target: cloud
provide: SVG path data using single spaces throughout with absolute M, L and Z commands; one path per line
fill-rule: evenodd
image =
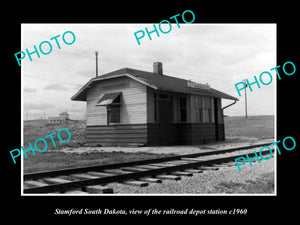
M 34 108 L 48 107 L 44 103 L 52 103 L 55 107 L 46 110 L 49 115 L 55 115 L 61 110 L 70 110 L 70 113 L 79 116 L 80 110 L 70 106 L 72 103 L 70 99 L 86 82 L 95 76 L 95 51 L 99 51 L 99 75 L 125 67 L 129 67 L 141 70 L 152 71 L 152 63 L 160 60 L 163 64 L 163 70 L 165 74 L 186 79 L 191 79 L 196 82 L 204 83 L 208 82 L 212 87 L 233 95 L 237 94 L 233 84 L 244 79 L 249 79 L 276 66 L 276 24 L 181 24 L 181 28 L 177 28 L 176 24 L 172 23 L 172 31 L 168 34 L 160 34 L 159 38 L 152 32 L 152 41 L 146 36 L 142 40 L 142 45 L 138 45 L 134 37 L 133 33 L 146 27 L 150 28 L 151 24 L 34 24 L 22 25 L 22 43 L 25 48 L 33 49 L 33 46 L 58 34 L 62 35 L 66 30 L 71 30 L 76 36 L 76 42 L 69 46 L 61 43 L 61 50 L 56 49 L 54 44 L 52 54 L 36 58 L 32 62 L 24 59 L 25 68 L 22 74 L 32 74 L 32 76 L 24 76 L 26 84 L 24 88 L 25 100 L 38 104 Z M 266 110 L 272 107 L 274 103 L 272 95 L 267 95 L 264 101 L 260 95 L 265 93 L 265 87 L 262 91 L 256 90 L 257 94 L 248 95 L 254 100 L 266 104 L 265 108 L 253 106 L 253 113 L 267 114 Z M 225 113 L 233 112 L 237 115 L 243 114 L 244 107 L 243 103 L 238 103 L 228 108 Z M 77 107 L 81 109 L 83 115 L 86 107 L 85 102 L 75 102 Z M 51 96 L 47 90 L 57 90 Z M 249 112 L 251 112 L 251 106 L 249 102 Z M 39 93 L 41 86 L 44 91 Z M 34 92 L 39 94 L 30 94 Z
M 50 84 L 48 85 L 43 89 L 46 90 L 51 90 L 64 91 L 69 90 L 62 85 L 60 84 Z
M 38 91 L 34 88 L 26 87 L 24 87 L 23 91 L 29 93 L 37 92 Z
M 48 109 L 53 108 L 54 105 L 49 103 L 44 103 L 40 104 L 36 103 L 24 103 L 24 110 L 44 110 Z

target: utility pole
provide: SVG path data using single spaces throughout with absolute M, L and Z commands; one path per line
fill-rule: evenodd
M 245 89 L 245 116 L 247 119 L 247 91 L 246 90 L 248 86 L 246 80 L 242 80 L 244 81 L 246 86 Z
M 98 77 L 98 51 L 95 51 L 96 59 L 96 77 Z

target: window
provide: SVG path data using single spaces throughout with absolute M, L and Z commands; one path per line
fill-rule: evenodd
M 200 96 L 195 96 L 195 118 L 196 116 L 195 120 L 198 122 L 203 122 L 203 110 L 202 97 Z
M 120 110 L 121 106 L 120 101 L 120 95 L 109 105 L 107 105 L 107 119 L 108 125 L 114 123 L 120 123 Z
M 174 122 L 174 117 L 173 113 L 174 115 L 173 110 L 173 98 L 174 97 L 170 96 L 170 103 L 171 107 L 170 105 L 171 109 L 171 122 Z
M 185 97 L 181 97 L 180 100 L 180 105 L 179 103 L 180 109 L 180 121 L 182 122 L 186 122 L 187 120 L 187 102 Z
M 108 124 L 116 123 L 120 123 L 120 105 L 116 105 L 112 106 L 107 106 L 107 112 L 108 120 Z
M 122 121 L 120 120 L 121 114 L 121 96 L 122 92 L 116 92 L 114 93 L 107 93 L 103 95 L 101 99 L 97 102 L 96 106 L 105 106 L 107 111 L 107 123 L 108 125 L 110 124 L 119 123 Z
M 154 95 L 154 121 L 157 122 L 157 96 L 155 92 Z
M 212 122 L 212 118 L 211 103 L 211 98 L 207 97 L 204 97 L 204 112 L 205 120 L 204 122 L 210 123 Z
M 159 98 L 162 100 L 168 100 L 168 95 L 166 94 L 159 94 Z

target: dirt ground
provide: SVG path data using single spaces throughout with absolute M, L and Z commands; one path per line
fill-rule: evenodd
M 93 153 L 102 152 L 108 152 L 112 153 L 116 152 L 133 153 L 139 153 L 162 154 L 179 154 L 177 155 L 186 154 L 215 150 L 219 150 L 238 147 L 248 145 L 252 145 L 262 143 L 268 143 L 274 142 L 274 139 L 269 139 L 247 138 L 241 138 L 235 137 L 237 138 L 229 138 L 225 141 L 219 142 L 214 142 L 209 144 L 201 145 L 174 146 L 158 146 L 136 147 L 116 147 L 118 146 L 110 147 L 81 147 L 75 148 L 67 147 L 60 150 L 55 150 L 58 152 L 81 154 Z

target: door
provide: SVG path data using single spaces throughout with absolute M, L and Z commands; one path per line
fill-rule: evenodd
M 218 107 L 219 107 L 218 104 L 218 98 L 214 98 L 214 110 L 215 124 L 215 128 L 216 140 L 220 140 L 220 135 L 219 124 Z
M 172 115 L 171 113 L 172 107 L 170 99 L 159 99 L 159 116 L 160 132 L 160 136 L 159 141 L 160 145 L 165 145 L 170 144 L 172 143 L 171 130 L 171 119 Z

